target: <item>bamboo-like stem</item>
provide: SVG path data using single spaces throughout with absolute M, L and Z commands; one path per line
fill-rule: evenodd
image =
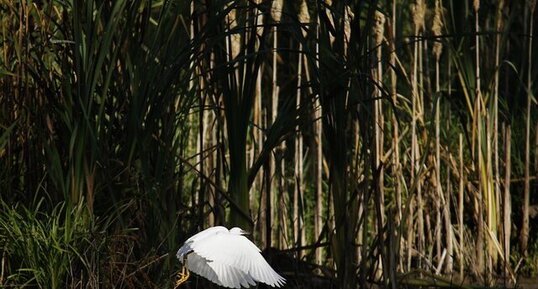
M 295 159 L 295 182 L 293 207 L 294 209 L 294 236 L 298 247 L 303 247 L 305 235 L 304 225 L 304 221 L 302 212 L 303 204 L 302 192 L 304 191 L 303 184 L 303 140 L 301 132 L 300 134 L 300 129 L 297 125 L 296 129 L 297 133 L 296 136 Z M 301 103 L 302 61 L 302 55 L 299 53 L 297 68 L 297 82 L 296 101 L 297 109 L 299 110 Z M 299 250 L 298 258 L 302 258 L 304 254 L 304 250 Z M 303 50 L 301 43 L 299 46 L 299 51 Z
M 484 246 L 485 240 L 485 225 L 483 216 L 484 196 L 486 196 L 486 203 L 487 201 L 487 197 L 485 192 L 487 192 L 487 181 L 484 177 L 483 171 L 487 169 L 484 166 L 484 157 L 482 149 L 483 142 L 482 135 L 482 111 L 485 107 L 482 103 L 480 69 L 480 39 L 479 35 L 480 31 L 479 26 L 479 14 L 480 0 L 474 0 L 473 4 L 475 15 L 475 63 L 475 80 L 476 84 L 475 91 L 475 111 L 474 120 L 476 127 L 477 155 L 478 167 L 478 173 L 480 181 L 476 199 L 478 211 L 478 223 L 476 245 L 476 258 L 477 264 L 476 273 L 480 274 L 484 273 L 484 249 L 488 246 Z
M 534 125 L 534 174 L 535 174 L 534 178 L 536 179 L 538 176 L 538 123 L 537 121 Z M 538 183 L 534 186 L 538 187 Z
M 384 143 L 383 125 L 384 121 L 382 105 L 382 92 L 380 88 L 383 86 L 382 81 L 383 70 L 382 67 L 382 47 L 384 40 L 384 31 L 385 17 L 383 13 L 376 11 L 374 18 L 373 32 L 374 40 L 374 44 L 376 48 L 376 60 L 377 66 L 373 72 L 373 78 L 377 85 L 375 86 L 374 115 L 374 129 L 375 147 L 374 160 L 376 168 L 379 170 L 379 177 L 376 181 L 378 182 L 377 187 L 377 197 L 376 202 L 378 213 L 378 228 L 378 237 L 385 238 L 383 231 L 383 227 L 385 223 L 385 204 L 384 181 L 384 172 L 381 159 L 384 153 L 383 143 Z M 381 268 L 385 282 L 389 282 L 389 277 L 390 267 L 387 265 L 388 257 L 384 248 L 380 248 L 380 256 L 379 264 Z M 358 123 L 355 128 L 358 132 Z M 357 144 L 358 147 L 358 139 Z
M 402 194 L 401 171 L 402 173 L 400 155 L 400 141 L 399 124 L 397 119 L 396 110 L 392 111 L 391 119 L 393 131 L 393 144 L 392 144 L 394 151 L 392 163 L 392 170 L 395 177 L 396 202 L 397 210 L 397 214 L 395 224 L 396 229 L 400 227 L 402 219 Z M 391 92 L 390 93 L 393 107 L 398 107 L 397 87 L 396 66 L 396 47 L 395 43 L 396 35 L 396 1 L 392 1 L 390 40 L 388 41 L 389 51 L 390 79 L 391 87 L 390 85 Z M 398 249 L 398 256 L 404 256 L 404 239 L 400 237 Z M 398 266 L 403 269 L 403 258 L 398 258 L 399 262 Z
M 315 137 L 316 141 L 315 154 L 315 196 L 316 194 L 315 203 L 315 235 L 318 240 L 320 238 L 321 230 L 323 223 L 323 184 L 322 186 L 323 178 L 323 168 L 322 164 L 323 160 L 322 132 L 321 113 L 321 108 L 318 97 L 315 103 L 316 108 L 315 113 L 316 120 L 315 125 Z M 316 248 L 316 262 L 321 265 L 323 254 L 323 248 Z
M 537 179 L 538 177 L 538 123 L 537 121 L 534 125 L 534 179 Z M 535 184 L 535 188 L 538 188 L 538 184 Z
M 423 112 L 424 114 L 423 89 L 424 76 L 423 71 L 423 56 L 425 43 L 421 36 L 424 34 L 425 24 L 426 4 L 424 0 L 417 0 L 416 11 L 413 17 L 414 19 L 418 37 L 415 57 L 414 75 L 415 113 L 415 126 L 417 126 L 417 122 L 422 127 L 424 123 Z M 417 250 L 420 254 L 427 255 L 426 250 L 428 247 L 425 241 L 433 239 L 429 236 L 433 231 L 428 229 L 432 226 L 428 215 L 424 210 L 425 204 L 422 189 L 423 180 L 419 176 L 416 180 L 417 196 L 417 225 L 418 243 Z M 415 127 L 415 174 L 421 171 L 420 167 L 421 151 L 419 140 L 419 135 L 416 131 Z M 419 258 L 418 267 L 422 269 L 422 259 Z M 431 262 L 431 257 L 429 260 L 424 260 Z
M 384 154 L 383 143 L 383 115 L 381 98 L 383 97 L 380 87 L 382 87 L 382 77 L 383 73 L 381 60 L 382 54 L 382 46 L 384 38 L 384 30 L 385 18 L 383 13 L 376 11 L 374 27 L 374 34 L 376 51 L 377 61 L 377 67 L 374 73 L 374 78 L 377 83 L 375 90 L 374 113 L 374 123 L 375 145 L 376 151 L 374 155 L 376 167 L 380 169 L 379 178 L 380 210 L 382 213 L 380 223 L 385 224 L 384 215 L 384 187 L 383 170 L 381 167 L 381 158 Z
M 390 41 L 388 42 L 390 51 L 389 56 L 390 71 L 391 95 L 391 99 L 395 108 L 398 104 L 397 91 L 396 62 L 396 49 L 395 45 L 396 33 L 396 1 L 392 1 L 392 12 Z M 392 164 L 393 166 L 393 171 L 396 176 L 400 174 L 401 169 L 400 162 L 399 124 L 395 112 L 393 112 L 391 118 L 393 129 L 393 139 L 394 155 Z M 402 197 L 401 178 L 397 177 L 395 179 L 396 191 L 396 197 L 398 213 L 396 223 L 397 227 L 400 223 L 402 218 Z M 400 250 L 403 248 L 400 245 Z
M 420 58 L 421 42 L 419 39 L 423 29 L 424 25 L 425 4 L 423 0 L 417 0 L 412 9 L 414 26 L 415 37 L 413 59 L 412 97 L 411 139 L 412 137 L 411 150 L 411 183 L 416 183 L 417 193 L 416 203 L 417 215 L 417 251 L 422 254 L 424 246 L 424 230 L 423 207 L 420 180 L 418 180 L 416 175 L 419 170 L 419 166 L 418 164 L 420 156 L 418 145 L 417 126 L 417 119 L 420 109 L 419 110 L 420 105 L 418 85 L 418 74 Z M 418 268 L 422 268 L 422 260 L 420 257 L 417 264 Z M 408 243 L 410 256 L 412 253 L 412 243 Z M 410 259 L 408 259 L 408 263 L 410 266 Z
M 511 196 L 510 192 L 511 174 L 511 126 L 507 124 L 505 128 L 504 145 L 505 156 L 504 161 L 505 165 L 504 172 L 505 172 L 504 179 L 503 206 L 503 218 L 504 246 L 504 266 L 503 266 L 505 275 L 508 275 L 510 272 L 510 252 L 511 250 L 510 245 L 512 220 L 511 219 Z
M 274 157 L 277 152 L 274 152 L 270 158 L 270 169 L 269 178 L 267 178 L 268 184 L 271 183 L 271 188 L 277 188 L 278 192 L 278 198 L 279 202 L 277 205 L 272 189 L 267 191 L 267 203 L 271 203 L 270 208 L 271 219 L 275 221 L 278 225 L 274 229 L 272 235 L 276 237 L 276 242 L 277 246 L 282 248 L 285 241 L 284 235 L 286 234 L 286 223 L 285 216 L 283 212 L 283 192 L 284 188 L 283 179 L 285 175 L 283 160 L 280 156 L 278 160 Z M 271 108 L 271 113 L 268 117 L 270 120 L 267 125 L 268 127 L 273 124 L 277 116 L 279 91 L 277 77 L 278 65 L 277 67 L 278 49 L 278 25 L 280 22 L 282 15 L 282 0 L 274 0 L 272 4 L 271 14 L 275 25 L 272 29 L 273 44 L 272 63 L 272 85 Z M 277 165 L 279 168 L 280 174 L 278 174 L 279 178 L 275 175 Z M 277 215 L 275 205 L 280 208 L 279 212 Z M 278 149 L 282 151 L 284 145 L 280 145 Z M 274 219 L 278 216 L 278 220 Z
M 436 184 L 435 184 L 437 196 L 435 197 L 436 211 L 436 252 L 438 261 L 441 257 L 442 252 L 441 247 L 441 202 L 444 198 L 443 194 L 441 178 L 440 138 L 440 83 L 439 74 L 440 72 L 439 63 L 442 50 L 442 45 L 438 39 L 434 39 L 433 49 L 432 50 L 435 60 L 435 124 L 435 166 Z M 441 12 L 440 1 L 437 0 L 435 4 L 435 10 L 432 28 L 433 37 L 437 37 L 441 35 L 442 22 L 441 21 Z M 446 231 L 446 246 L 451 248 L 451 226 L 450 222 L 445 223 Z M 443 204 L 443 215 L 446 216 L 450 211 L 450 202 L 445 201 Z M 449 260 L 447 263 L 451 263 L 451 252 L 449 252 Z M 436 269 L 440 271 L 441 267 Z
M 459 135 L 459 175 L 458 210 L 458 218 L 459 240 L 460 247 L 459 262 L 459 270 L 460 280 L 463 280 L 464 276 L 464 268 L 465 264 L 464 251 L 464 226 L 463 222 L 464 204 L 464 177 L 463 172 L 464 174 L 463 147 L 463 137 L 461 133 Z
M 250 191 L 255 191 L 259 192 L 259 209 L 258 226 L 259 238 L 265 248 L 270 247 L 271 243 L 271 216 L 268 210 L 271 206 L 267 204 L 267 186 L 263 187 L 266 166 L 262 166 Z M 262 83 L 263 69 L 264 65 L 262 64 L 257 74 L 253 116 L 253 120 L 256 125 L 253 134 L 253 150 L 257 153 L 262 152 L 264 139 L 262 127 L 264 127 L 263 121 L 262 92 Z M 257 13 L 258 23 L 263 23 L 263 13 Z
M 204 164 L 205 162 L 205 152 L 204 148 L 205 144 L 205 136 L 207 132 L 207 127 L 205 121 L 207 117 L 204 109 L 206 100 L 205 94 L 199 92 L 199 104 L 200 108 L 198 112 L 198 124 L 197 151 L 197 162 L 196 169 L 200 172 L 204 172 L 205 168 Z M 203 227 L 207 226 L 207 220 L 204 216 L 206 198 L 205 189 L 205 180 L 201 177 L 198 192 L 197 202 L 198 206 L 198 213 L 200 220 L 204 221 L 201 225 Z M 200 80 L 199 86 L 202 87 L 204 81 L 201 77 Z
M 454 263 L 454 229 L 452 223 L 451 203 L 452 189 L 452 185 L 450 177 L 451 171 L 450 167 L 447 167 L 447 178 L 446 191 L 444 199 L 445 204 L 444 209 L 444 216 L 446 235 L 446 241 L 445 239 L 447 250 L 447 255 L 446 268 L 445 272 L 452 275 Z
M 501 36 L 501 32 L 503 24 L 503 17 L 502 13 L 504 5 L 504 0 L 499 0 L 498 5 L 496 19 L 496 28 L 497 34 L 496 34 L 495 57 L 495 66 L 493 94 L 493 148 L 494 170 L 494 184 L 496 203 L 501 204 L 500 176 L 499 165 L 499 144 L 498 111 L 499 84 L 500 64 Z M 501 214 L 497 214 L 497 222 L 499 230 L 503 231 L 502 224 L 500 217 Z M 502 242 L 505 234 L 499 234 L 499 238 Z M 506 268 L 507 259 L 505 259 L 504 266 Z
M 532 81 L 531 77 L 532 67 L 532 48 L 534 16 L 534 8 L 535 4 L 534 1 L 529 1 L 529 12 L 527 12 L 529 16 L 528 52 L 527 81 L 527 95 L 526 116 L 525 139 L 525 175 L 524 190 L 522 216 L 522 226 L 520 236 L 520 242 L 521 252 L 526 258 L 528 255 L 529 222 L 530 184 L 530 127 L 532 103 Z
M 315 121 L 314 125 L 316 146 L 315 151 L 315 187 L 316 201 L 315 218 L 315 235 L 319 240 L 323 221 L 323 179 L 323 154 L 322 131 L 322 109 L 320 101 L 320 95 L 315 95 L 316 99 L 314 103 L 314 111 Z M 320 34 L 319 24 L 316 27 L 316 43 L 315 49 L 316 61 L 315 65 L 319 68 L 319 42 Z M 323 248 L 316 248 L 316 262 L 321 265 L 323 254 Z M 320 21 L 318 12 L 317 20 L 318 24 Z

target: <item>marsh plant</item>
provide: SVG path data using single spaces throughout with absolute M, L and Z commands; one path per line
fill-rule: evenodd
M 211 225 L 239 226 L 252 233 L 251 238 L 274 257 L 273 261 L 292 287 L 366 288 L 374 283 L 387 289 L 405 286 L 451 286 L 455 284 L 514 285 L 520 276 L 535 276 L 537 268 L 536 190 L 538 186 L 538 119 L 536 115 L 537 44 L 534 35 L 536 1 L 460 1 L 446 0 L 386 1 L 174 0 L 0 1 L 0 286 L 11 288 L 159 288 L 172 285 L 174 273 L 179 267 L 174 253 L 186 237 Z

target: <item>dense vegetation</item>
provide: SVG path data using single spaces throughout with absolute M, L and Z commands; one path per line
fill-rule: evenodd
M 171 288 L 178 264 L 174 253 L 190 234 L 211 225 L 240 226 L 254 233 L 250 236 L 263 248 L 274 247 L 276 268 L 286 276 L 289 287 L 364 288 L 373 283 L 389 288 L 425 284 L 513 284 L 519 276 L 533 276 L 538 270 L 537 206 L 538 172 L 538 122 L 535 94 L 538 75 L 537 37 L 533 37 L 536 1 L 475 0 L 381 1 L 142 0 L 34 1 L 0 1 L 0 287 L 67 288 Z

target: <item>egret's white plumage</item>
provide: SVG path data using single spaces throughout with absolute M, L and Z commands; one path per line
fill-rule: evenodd
M 179 260 L 191 271 L 221 286 L 232 288 L 250 287 L 257 284 L 255 282 L 261 282 L 274 287 L 280 287 L 285 284 L 285 279 L 273 270 L 260 253 L 260 249 L 255 246 L 249 239 L 244 236 L 245 232 L 239 228 L 236 227 L 229 230 L 221 226 L 212 227 L 200 232 L 189 238 L 179 250 L 176 255 Z

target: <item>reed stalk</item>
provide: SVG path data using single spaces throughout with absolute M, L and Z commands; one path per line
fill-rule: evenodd
M 279 90 L 277 76 L 278 78 L 278 68 L 277 64 L 278 52 L 278 24 L 272 27 L 272 36 L 273 40 L 272 47 L 273 51 L 272 56 L 272 87 L 271 108 L 267 123 L 268 126 L 274 123 L 276 119 L 278 108 L 278 102 Z M 281 177 L 285 175 L 284 167 L 281 156 L 279 159 L 282 162 L 276 162 L 277 158 L 271 157 L 270 163 L 269 178 L 271 181 L 271 187 L 278 188 L 279 193 L 278 196 L 278 205 L 282 209 L 283 201 L 282 197 L 283 185 Z M 283 5 L 282 0 L 272 0 L 271 15 L 275 24 L 277 24 L 281 21 Z M 284 240 L 282 239 L 284 224 L 283 215 L 274 213 L 274 217 L 278 217 L 277 225 L 273 234 L 279 236 L 276 241 L 278 246 L 282 246 Z M 269 202 L 273 202 L 272 189 L 267 189 Z M 275 169 L 278 165 L 281 179 L 276 178 Z M 282 152 L 284 148 L 282 144 L 278 149 Z M 267 184 L 269 184 L 269 180 L 267 180 Z M 277 204 L 274 200 L 275 205 Z
M 504 152 L 505 156 L 504 161 L 504 178 L 503 205 L 503 215 L 504 249 L 504 262 L 503 267 L 505 276 L 508 275 L 511 270 L 510 262 L 511 242 L 512 219 L 511 217 L 512 211 L 510 187 L 511 183 L 511 138 L 511 126 L 506 124 L 505 129 L 504 142 Z
M 382 65 L 382 46 L 384 42 L 384 33 L 385 17 L 383 13 L 376 11 L 374 18 L 373 33 L 376 56 L 376 67 L 373 72 L 373 78 L 376 83 L 374 91 L 375 98 L 374 103 L 374 120 L 375 154 L 375 159 L 374 161 L 377 168 L 380 169 L 379 187 L 380 201 L 381 223 L 385 223 L 384 217 L 385 213 L 384 204 L 384 185 L 382 159 L 384 153 L 383 144 L 383 113 L 382 100 L 383 94 L 380 88 L 383 86 L 382 79 L 383 72 Z
M 316 238 L 321 239 L 322 226 L 324 222 L 323 217 L 323 146 L 322 123 L 322 108 L 319 93 L 315 97 L 313 111 L 314 109 L 314 140 L 316 145 L 315 148 L 315 200 L 315 229 L 314 229 Z M 315 59 L 314 63 L 315 67 L 320 67 L 320 52 L 319 48 L 320 32 L 320 25 L 316 25 L 315 34 L 316 32 L 315 55 Z M 323 248 L 316 248 L 316 261 L 319 265 L 321 263 L 324 252 Z M 320 23 L 319 13 L 317 13 L 316 22 Z
M 496 16 L 496 21 L 495 25 L 497 33 L 495 41 L 496 41 L 495 50 L 495 68 L 493 88 L 493 148 L 494 170 L 494 184 L 496 201 L 500 206 L 502 196 L 501 189 L 501 185 L 499 165 L 499 127 L 498 123 L 499 113 L 499 85 L 500 63 L 501 41 L 501 32 L 504 28 L 504 18 L 503 14 L 504 4 L 504 0 L 500 0 L 498 4 Z M 499 227 L 499 231 L 503 231 L 503 222 L 500 218 L 501 214 L 497 214 L 498 218 L 497 223 Z M 499 237 L 502 243 L 505 234 L 500 234 Z M 503 265 L 506 269 L 507 259 L 506 258 Z
M 460 132 L 459 137 L 459 178 L 458 201 L 458 217 L 459 239 L 459 248 L 460 246 L 459 255 L 459 274 L 460 280 L 464 279 L 465 262 L 464 251 L 464 246 L 465 242 L 464 237 L 464 219 L 463 221 L 464 213 L 464 171 L 463 148 L 463 136 Z
M 421 188 L 421 180 L 417 175 L 420 169 L 419 165 L 420 153 L 417 130 L 417 120 L 419 117 L 421 109 L 420 108 L 421 103 L 419 89 L 419 66 L 421 62 L 420 53 L 422 40 L 420 40 L 424 26 L 424 20 L 426 8 L 426 3 L 422 0 L 417 0 L 412 7 L 412 15 L 415 39 L 413 57 L 412 97 L 411 136 L 411 182 L 416 185 L 416 199 L 411 200 L 416 200 L 417 220 L 417 237 L 416 250 L 422 254 L 425 246 L 424 227 L 423 202 Z M 418 260 L 418 267 L 422 269 L 422 261 L 420 257 Z M 411 256 L 412 244 L 408 244 L 409 248 L 408 254 Z
M 529 9 L 527 13 L 529 24 L 527 58 L 529 60 L 527 68 L 527 81 L 526 85 L 527 95 L 525 134 L 525 157 L 524 172 L 525 176 L 522 214 L 522 225 L 520 235 L 520 242 L 521 252 L 526 258 L 528 254 L 529 224 L 530 189 L 530 137 L 531 139 L 530 132 L 531 115 L 532 105 L 532 83 L 531 79 L 532 65 L 532 48 L 534 16 L 535 1 L 528 1 Z

